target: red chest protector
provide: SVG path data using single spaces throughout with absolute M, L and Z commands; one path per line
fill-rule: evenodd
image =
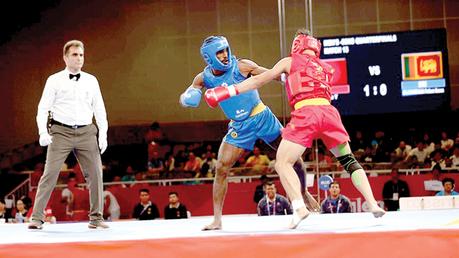
M 286 86 L 287 93 L 290 105 L 293 107 L 297 102 L 305 99 L 320 98 L 331 99 L 331 92 L 330 83 L 334 70 L 331 66 L 317 58 L 308 55 L 292 53 L 291 56 L 292 60 L 291 65 L 290 72 L 287 79 Z

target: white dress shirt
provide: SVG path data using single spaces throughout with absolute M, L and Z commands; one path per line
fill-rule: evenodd
M 93 116 L 95 116 L 96 122 L 99 129 L 99 134 L 106 134 L 108 127 L 106 112 L 99 85 L 96 77 L 86 72 L 80 71 L 80 77 L 77 82 L 76 78 L 70 80 L 69 77 L 70 72 L 66 69 L 63 70 L 48 77 L 44 89 L 41 99 L 38 106 L 37 117 L 36 117 L 39 133 L 40 134 L 47 132 L 47 126 L 48 112 L 51 110 L 52 118 L 57 121 L 67 125 L 87 125 L 92 123 Z

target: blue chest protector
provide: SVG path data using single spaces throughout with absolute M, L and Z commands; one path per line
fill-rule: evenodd
M 257 90 L 252 90 L 230 98 L 221 102 L 219 104 L 227 118 L 237 121 L 243 120 L 250 116 L 252 110 L 255 106 L 261 102 L 259 95 Z M 229 70 L 222 74 L 218 76 L 216 76 L 212 73 L 212 69 L 208 66 L 204 69 L 203 75 L 203 79 L 205 87 L 209 89 L 219 86 L 224 85 L 228 86 L 229 85 L 236 84 L 246 79 L 239 70 L 238 65 L 236 58 L 232 55 L 232 66 Z

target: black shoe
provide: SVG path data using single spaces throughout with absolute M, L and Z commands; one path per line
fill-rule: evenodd
M 42 221 L 33 220 L 29 223 L 28 228 L 29 229 L 42 229 L 43 227 L 44 222 Z

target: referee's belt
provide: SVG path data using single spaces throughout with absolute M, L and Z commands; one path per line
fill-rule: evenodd
M 83 127 L 88 126 L 86 125 L 68 125 L 60 122 L 53 119 L 52 119 L 50 123 L 52 125 L 58 125 L 69 128 L 74 129 L 82 128 Z
M 301 108 L 305 106 L 311 106 L 326 105 L 330 105 L 330 101 L 324 98 L 314 98 L 310 99 L 306 99 L 299 101 L 298 102 L 294 104 L 294 109 L 296 110 Z

